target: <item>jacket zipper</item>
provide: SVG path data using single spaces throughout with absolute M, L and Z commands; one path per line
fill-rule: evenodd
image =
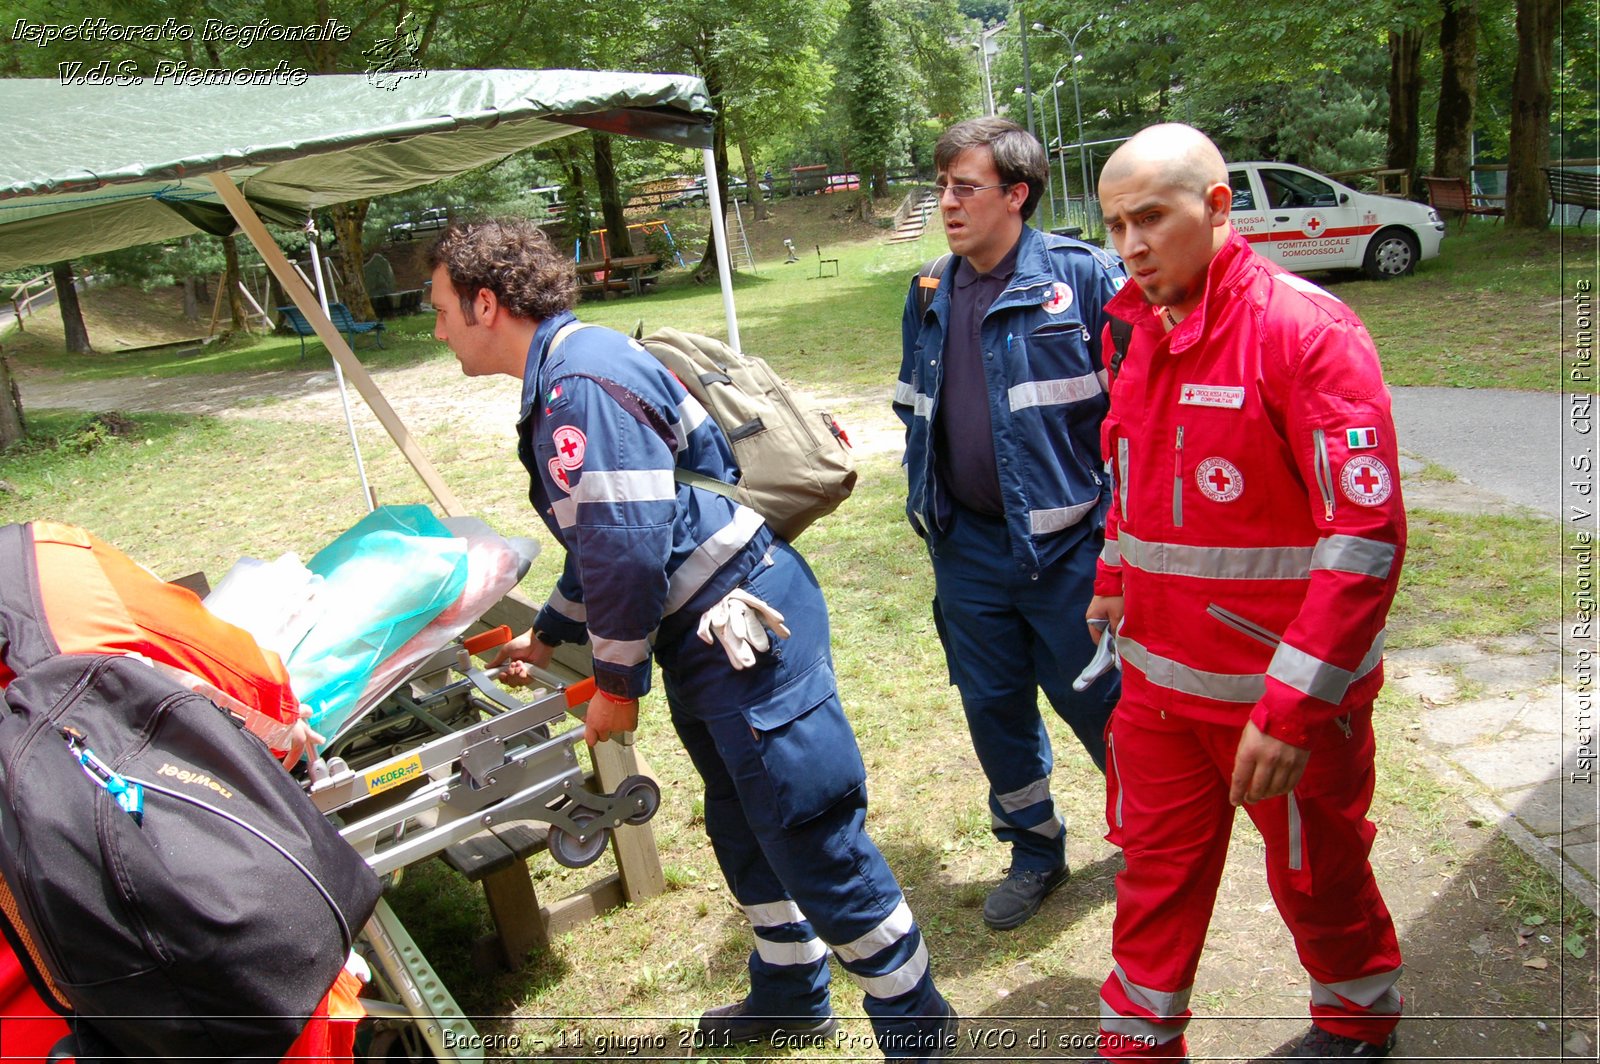
M 1176 429 L 1176 433 L 1174 457 L 1174 469 L 1172 519 L 1175 527 L 1181 527 L 1183 523 L 1182 506 L 1182 488 L 1183 484 L 1182 461 L 1184 427 L 1180 425 Z
M 1325 430 L 1318 428 L 1313 431 L 1314 451 L 1314 470 L 1319 490 L 1324 504 L 1325 520 L 1332 522 L 1334 515 L 1334 500 L 1332 472 L 1327 447 Z

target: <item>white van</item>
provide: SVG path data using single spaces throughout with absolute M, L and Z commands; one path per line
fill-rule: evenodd
M 1230 163 L 1229 178 L 1233 193 L 1231 224 L 1259 253 L 1295 272 L 1358 267 L 1375 280 L 1409 275 L 1419 261 L 1437 256 L 1446 226 L 1434 209 L 1406 200 L 1358 192 L 1322 175 L 1291 164 L 1275 162 Z

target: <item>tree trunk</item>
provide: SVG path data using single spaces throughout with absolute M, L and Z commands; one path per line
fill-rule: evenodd
M 1386 161 L 1386 168 L 1405 170 L 1410 176 L 1413 184 L 1417 184 L 1420 141 L 1419 118 L 1421 82 L 1420 69 L 1422 37 L 1420 30 L 1408 27 L 1398 31 L 1391 30 L 1388 35 L 1390 60 L 1389 83 L 1389 116 Z
M 197 277 L 191 275 L 183 278 L 181 287 L 183 296 L 183 313 L 186 320 L 192 323 L 197 323 L 200 311 L 200 305 L 198 293 L 199 281 Z
M 755 221 L 761 221 L 769 217 L 771 212 L 761 187 L 748 139 L 740 129 L 735 135 L 735 140 L 743 160 L 747 190 L 747 201 L 753 208 Z
M 238 250 L 235 236 L 229 235 L 220 238 L 223 244 L 225 263 L 225 270 L 221 282 L 223 286 L 229 309 L 231 331 L 235 333 L 248 333 L 248 316 L 245 304 L 240 291 L 240 270 Z
M 592 258 L 592 243 L 593 217 L 589 202 L 587 185 L 577 150 L 569 145 L 566 158 L 569 176 L 569 188 L 567 194 L 568 208 L 566 215 L 569 222 L 569 237 L 577 242 L 578 259 Z
M 1461 178 L 1471 188 L 1472 139 L 1477 87 L 1477 47 L 1478 19 L 1477 0 L 1444 0 L 1442 20 L 1440 26 L 1441 80 L 1435 127 L 1435 140 L 1432 172 L 1436 175 Z
M 614 168 L 610 134 L 592 133 L 594 173 L 601 201 L 602 214 L 607 235 L 607 249 L 611 257 L 627 257 L 633 254 L 623 203 Z
M 375 320 L 376 314 L 366 289 L 363 271 L 365 256 L 362 230 L 371 200 L 362 199 L 331 206 L 329 210 L 335 237 L 344 262 L 347 266 L 341 298 L 358 321 Z
M 70 261 L 63 261 L 52 265 L 52 273 L 57 293 L 57 297 L 63 324 L 66 349 L 71 354 L 90 354 L 92 350 L 76 289 L 73 271 Z
M 0 452 L 21 442 L 26 434 L 26 429 L 19 389 L 7 357 L 0 350 Z
M 1552 48 L 1563 5 L 1562 0 L 1516 0 L 1516 21 L 1518 48 L 1511 93 L 1512 111 L 1509 136 L 1506 199 L 1507 226 L 1535 229 L 1549 228 L 1548 181 L 1542 169 L 1549 161 L 1549 131 L 1552 100 Z

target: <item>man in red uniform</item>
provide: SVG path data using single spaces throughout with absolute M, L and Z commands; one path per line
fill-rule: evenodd
M 1255 255 L 1229 224 L 1231 196 L 1225 162 L 1212 142 L 1191 127 L 1168 124 L 1141 131 L 1108 159 L 1099 184 L 1105 222 L 1132 280 L 1106 308 L 1133 328 L 1129 338 L 1108 327 L 1114 378 L 1102 442 L 1113 478 L 1113 503 L 1089 619 L 1110 624 L 1125 670 L 1108 744 L 1108 838 L 1125 850 L 1111 947 L 1115 964 L 1101 991 L 1101 1056 L 1127 1060 L 1184 1058 L 1188 1003 L 1227 851 L 1235 807 L 1242 804 L 1264 838 L 1268 885 L 1310 977 L 1311 1026 L 1294 1059 L 1381 1058 L 1390 1050 L 1402 1003 L 1395 985 L 1402 968 L 1394 927 L 1367 862 L 1375 830 L 1366 817 L 1374 787 L 1372 705 L 1382 682 L 1383 631 L 1400 572 L 1406 534 L 1390 403 L 1372 341 L 1359 319 L 1334 296 Z

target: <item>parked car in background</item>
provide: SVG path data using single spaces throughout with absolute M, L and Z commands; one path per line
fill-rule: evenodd
M 1434 209 L 1408 200 L 1359 192 L 1324 176 L 1292 164 L 1262 161 L 1230 164 L 1228 173 L 1233 193 L 1231 224 L 1260 254 L 1295 272 L 1358 267 L 1373 279 L 1387 279 L 1411 274 L 1418 262 L 1438 256 L 1446 225 Z
M 706 179 L 703 175 L 690 179 L 690 184 L 683 188 L 675 195 L 663 202 L 663 209 L 697 206 L 704 207 L 708 202 Z M 742 177 L 730 176 L 731 194 L 743 197 L 743 190 L 747 188 L 747 182 Z M 757 183 L 763 198 L 770 198 L 772 191 L 770 184 L 764 180 Z
M 434 207 L 415 212 L 409 212 L 399 221 L 389 227 L 389 236 L 391 240 L 405 241 L 421 234 L 443 230 L 450 224 L 449 209 L 444 207 Z

